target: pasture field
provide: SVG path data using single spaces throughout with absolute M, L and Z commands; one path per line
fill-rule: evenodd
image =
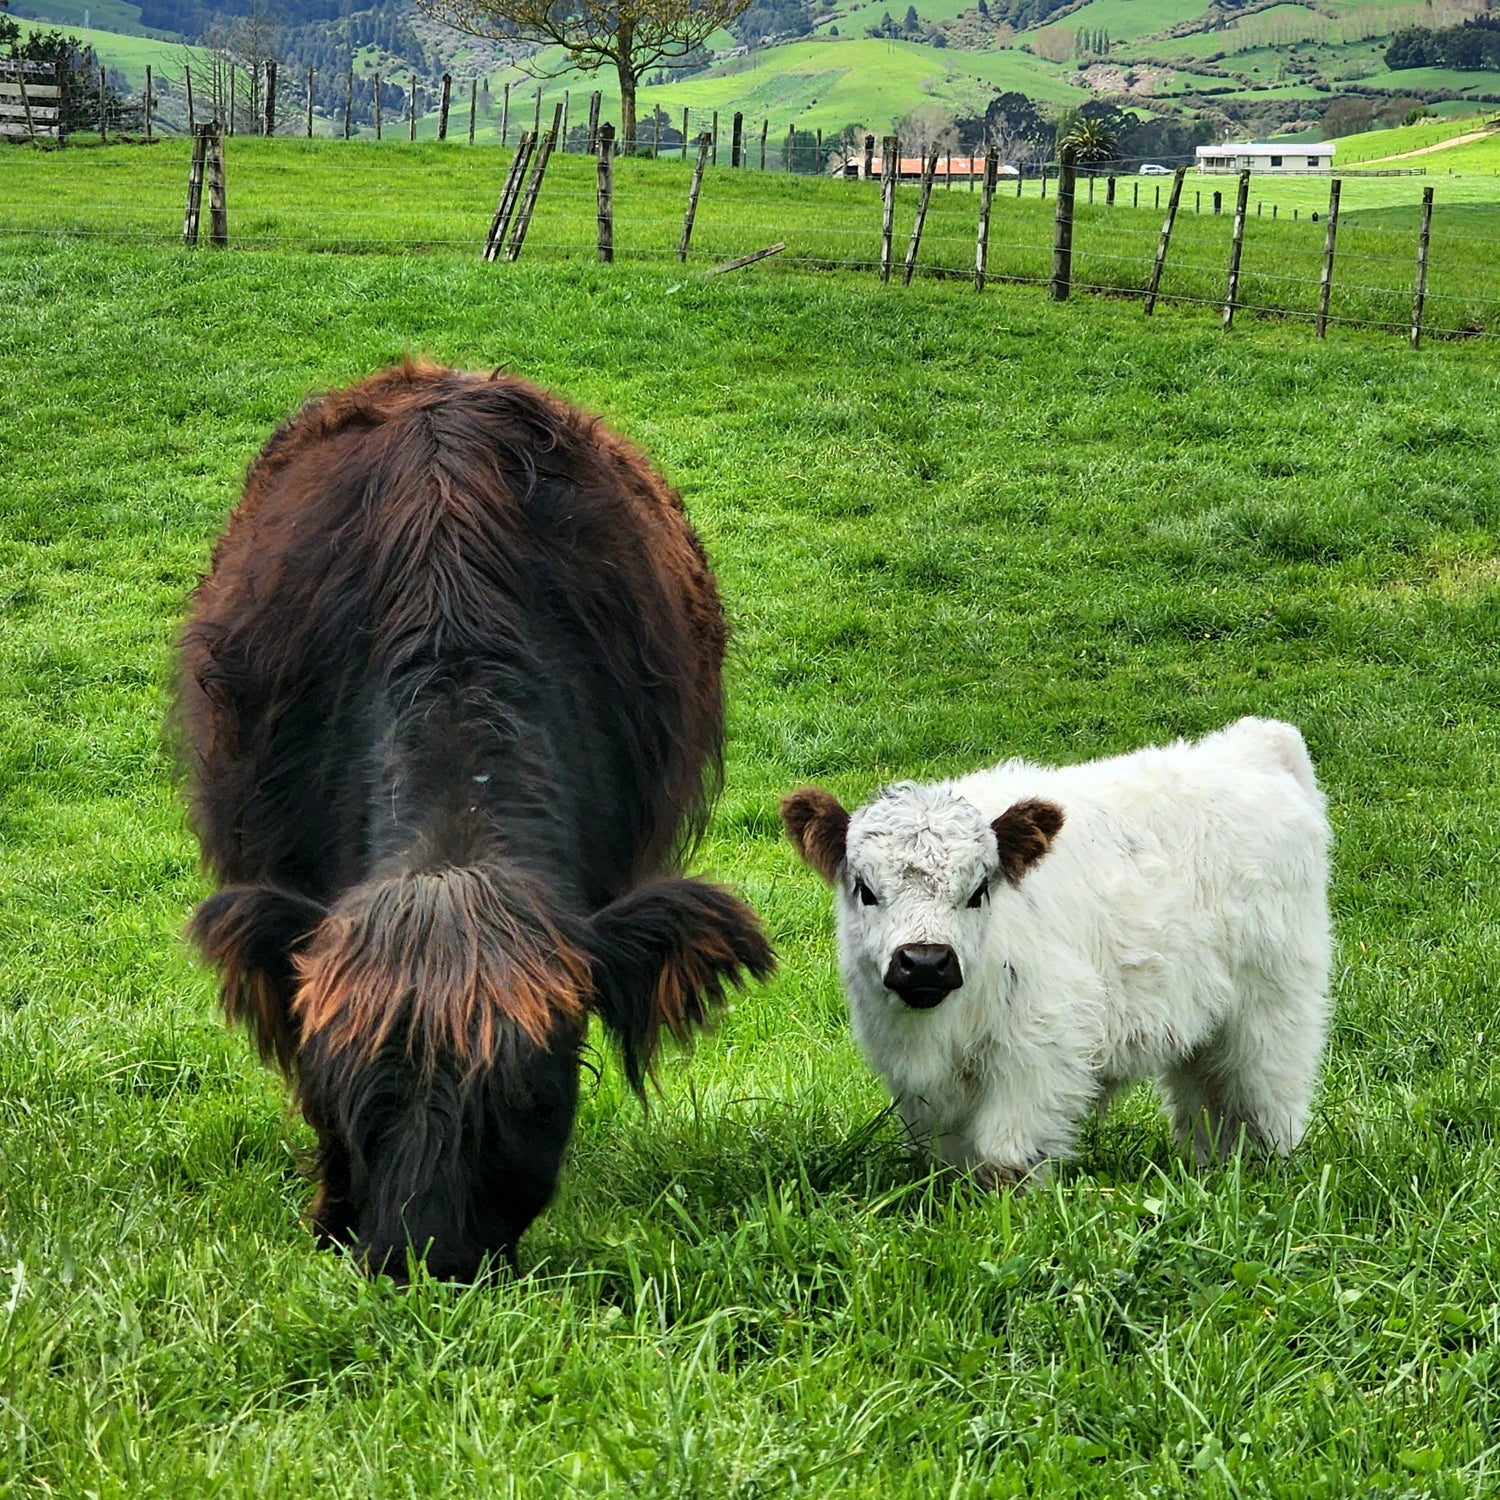
M 455 254 L 200 253 L 55 236 L 0 239 L 0 1033 L 0 1494 L 116 1497 L 679 1496 L 1474 1496 L 1493 1493 L 1500 1427 L 1500 1087 L 1492 1064 L 1500 970 L 1493 848 L 1500 815 L 1500 380 L 1487 344 L 1437 343 L 1414 355 L 1383 335 L 1245 322 L 1226 338 L 1197 311 L 1087 299 L 1056 307 L 1028 288 L 975 301 L 936 281 L 885 289 L 866 276 L 534 261 L 492 268 Z M 761 909 L 783 959 L 778 980 L 742 998 L 642 1116 L 610 1061 L 588 1088 L 561 1197 L 522 1243 L 523 1278 L 482 1289 L 371 1284 L 309 1243 L 299 1162 L 310 1140 L 242 1039 L 224 1032 L 179 930 L 202 889 L 161 732 L 171 634 L 253 451 L 300 398 L 408 354 L 523 372 L 599 411 L 647 448 L 683 492 L 717 567 L 734 630 L 727 785 L 696 867 L 731 882 Z M 1209 729 L 1251 711 L 1298 721 L 1317 761 L 1335 825 L 1336 1022 L 1314 1127 L 1289 1162 L 1191 1172 L 1177 1162 L 1149 1095 L 1133 1093 L 1044 1190 L 988 1198 L 916 1168 L 847 1037 L 826 895 L 779 837 L 777 795 L 814 779 L 852 803 L 889 778 L 951 773 L 1009 754 L 1073 760 Z
M 480 252 L 510 152 L 431 143 L 234 139 L 226 143 L 230 236 L 235 247 L 312 249 L 343 253 L 371 249 Z M 1433 332 L 1500 332 L 1500 259 L 1496 255 L 1500 178 L 1477 172 L 1471 176 L 1346 178 L 1331 314 L 1336 322 L 1372 322 L 1400 330 L 1410 317 L 1420 196 L 1426 181 L 1437 188 L 1426 317 Z M 0 234 L 62 232 L 144 243 L 173 243 L 180 235 L 190 146 L 174 138 L 150 147 L 79 147 L 60 152 L 13 150 L 3 158 L 6 192 L 0 196 Z M 694 230 L 691 265 L 711 264 L 783 240 L 787 264 L 871 268 L 880 254 L 879 185 L 719 167 L 706 176 Z M 1328 184 L 1320 178 L 1254 178 L 1239 292 L 1247 309 L 1306 318 L 1315 311 L 1325 229 L 1309 217 L 1327 208 Z M 1116 207 L 1105 207 L 1105 183 L 1080 181 L 1074 242 L 1075 285 L 1136 295 L 1146 284 L 1160 232 L 1168 179 L 1119 178 Z M 1164 296 L 1215 307 L 1224 295 L 1236 178 L 1190 174 L 1162 286 Z M 689 176 L 681 161 L 637 159 L 616 162 L 615 243 L 618 258 L 675 263 Z M 592 157 L 554 155 L 524 252 L 525 259 L 592 261 L 596 258 L 596 173 Z M 991 223 L 990 273 L 996 280 L 1041 283 L 1051 275 L 1054 205 L 1031 180 L 1017 199 L 1013 184 L 1000 184 Z M 978 195 L 961 186 L 934 189 L 918 264 L 922 276 L 972 278 Z M 915 183 L 899 188 L 893 256 L 898 280 L 919 195 Z M 962 308 L 973 298 L 956 285 L 950 292 Z M 1224 213 L 1212 214 L 1213 192 L 1222 192 Z

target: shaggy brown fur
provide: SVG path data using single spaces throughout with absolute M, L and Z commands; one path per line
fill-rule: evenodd
M 590 418 L 525 382 L 410 364 L 312 402 L 274 434 L 253 467 L 181 634 L 176 714 L 204 862 L 225 888 L 201 905 L 190 930 L 221 976 L 224 1009 L 288 1075 L 321 1142 L 323 1184 L 314 1214 L 324 1238 L 351 1240 L 372 1266 L 399 1269 L 409 1248 L 445 1274 L 472 1276 L 487 1253 L 512 1255 L 517 1236 L 551 1194 L 576 1105 L 578 1055 L 590 1010 L 600 1013 L 640 1088 L 662 1027 L 687 1037 L 731 984 L 769 972 L 773 961 L 752 912 L 726 894 L 697 882 L 664 878 L 700 830 L 721 768 L 725 626 L 714 580 L 679 500 L 634 449 Z

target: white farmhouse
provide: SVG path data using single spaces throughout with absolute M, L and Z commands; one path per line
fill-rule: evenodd
M 1248 169 L 1257 173 L 1294 174 L 1330 174 L 1336 145 L 1332 142 L 1314 144 L 1296 143 L 1230 143 L 1196 148 L 1197 170 L 1203 173 L 1235 173 Z

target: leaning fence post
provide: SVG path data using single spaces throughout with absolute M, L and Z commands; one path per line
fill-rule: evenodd
M 1237 300 L 1241 258 L 1251 172 L 1246 168 L 1240 172 L 1238 186 L 1235 215 L 1232 228 L 1230 258 L 1225 300 L 1221 321 L 1222 328 L 1228 330 L 1232 325 Z
M 882 167 L 881 178 L 882 200 L 882 231 L 879 270 L 879 279 L 884 284 L 889 278 L 892 248 L 896 180 L 899 172 L 898 139 L 894 136 L 884 136 L 882 143 Z
M 530 132 L 523 131 L 514 154 L 486 240 L 482 258 L 488 263 L 496 259 L 508 229 L 523 177 L 535 144 L 535 139 Z
M 195 127 L 193 133 L 193 142 L 187 198 L 183 229 L 183 242 L 185 246 L 196 247 L 198 241 L 204 168 L 207 148 L 206 127 L 202 129 Z
M 992 146 L 986 153 L 982 187 L 980 196 L 976 256 L 975 291 L 983 291 L 986 277 L 988 240 L 991 205 L 998 172 L 998 149 Z
M 519 258 L 551 152 L 555 148 L 563 107 L 559 102 L 555 107 L 552 128 L 541 138 L 504 254 L 507 262 L 514 262 Z
M 1330 302 L 1341 188 L 1341 179 L 1333 178 L 1330 185 L 1330 195 L 1322 269 L 1320 279 L 1318 312 L 1315 327 L 1315 336 L 1321 339 L 1325 337 Z
M 1421 216 L 1410 342 L 1410 347 L 1415 350 L 1420 346 L 1426 287 L 1428 258 L 1434 189 L 1424 186 Z
M 507 143 L 510 105 L 511 82 L 506 82 L 503 87 L 501 142 L 502 146 Z
M 1154 311 L 1176 215 L 1180 201 L 1185 174 L 1187 169 L 1185 165 L 1180 165 L 1175 170 L 1166 217 L 1164 221 L 1148 286 L 1144 308 L 1145 313 L 1149 315 Z
M 209 141 L 207 161 L 207 173 L 211 221 L 210 244 L 219 248 L 227 247 L 228 242 L 223 133 L 214 127 Z
M 699 138 L 699 147 L 692 178 L 679 249 L 679 262 L 686 262 L 703 174 L 711 149 L 711 137 L 709 132 L 703 132 Z
M 732 127 L 731 156 L 731 167 L 737 169 L 741 167 L 742 163 L 743 129 L 743 115 L 742 111 L 736 111 L 733 116 Z
M 923 170 L 919 200 L 904 266 L 903 286 L 909 286 L 913 274 L 931 192 L 938 156 L 938 146 L 935 139 L 930 147 Z
M 451 74 L 445 72 L 442 76 L 441 85 L 440 111 L 438 133 L 438 141 L 445 141 L 447 136 L 451 94 Z
M 614 258 L 613 231 L 613 150 L 614 126 L 606 123 L 597 133 L 597 232 L 598 254 L 601 262 L 612 263 Z M 597 122 L 598 94 L 595 94 L 594 117 Z
M 1074 147 L 1065 145 L 1059 151 L 1059 168 L 1054 229 L 1054 251 L 1051 293 L 1054 300 L 1066 300 L 1070 293 L 1073 219 L 1076 175 L 1075 171 L 1076 155 Z

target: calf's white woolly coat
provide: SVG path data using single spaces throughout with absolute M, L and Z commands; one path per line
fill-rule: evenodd
M 783 799 L 783 820 L 795 849 L 834 886 L 841 968 L 857 1043 L 889 1085 L 911 1135 L 944 1162 L 995 1184 L 1019 1179 L 1048 1159 L 1067 1156 L 1090 1109 L 1139 1077 L 1155 1079 L 1179 1139 L 1201 1160 L 1240 1145 L 1285 1154 L 1305 1130 L 1325 1036 L 1331 943 L 1327 897 L 1329 827 L 1302 735 L 1284 722 L 1247 718 L 1202 739 L 1069 767 L 1044 768 L 1016 760 L 939 785 L 896 784 L 850 816 L 829 793 L 808 787 Z

